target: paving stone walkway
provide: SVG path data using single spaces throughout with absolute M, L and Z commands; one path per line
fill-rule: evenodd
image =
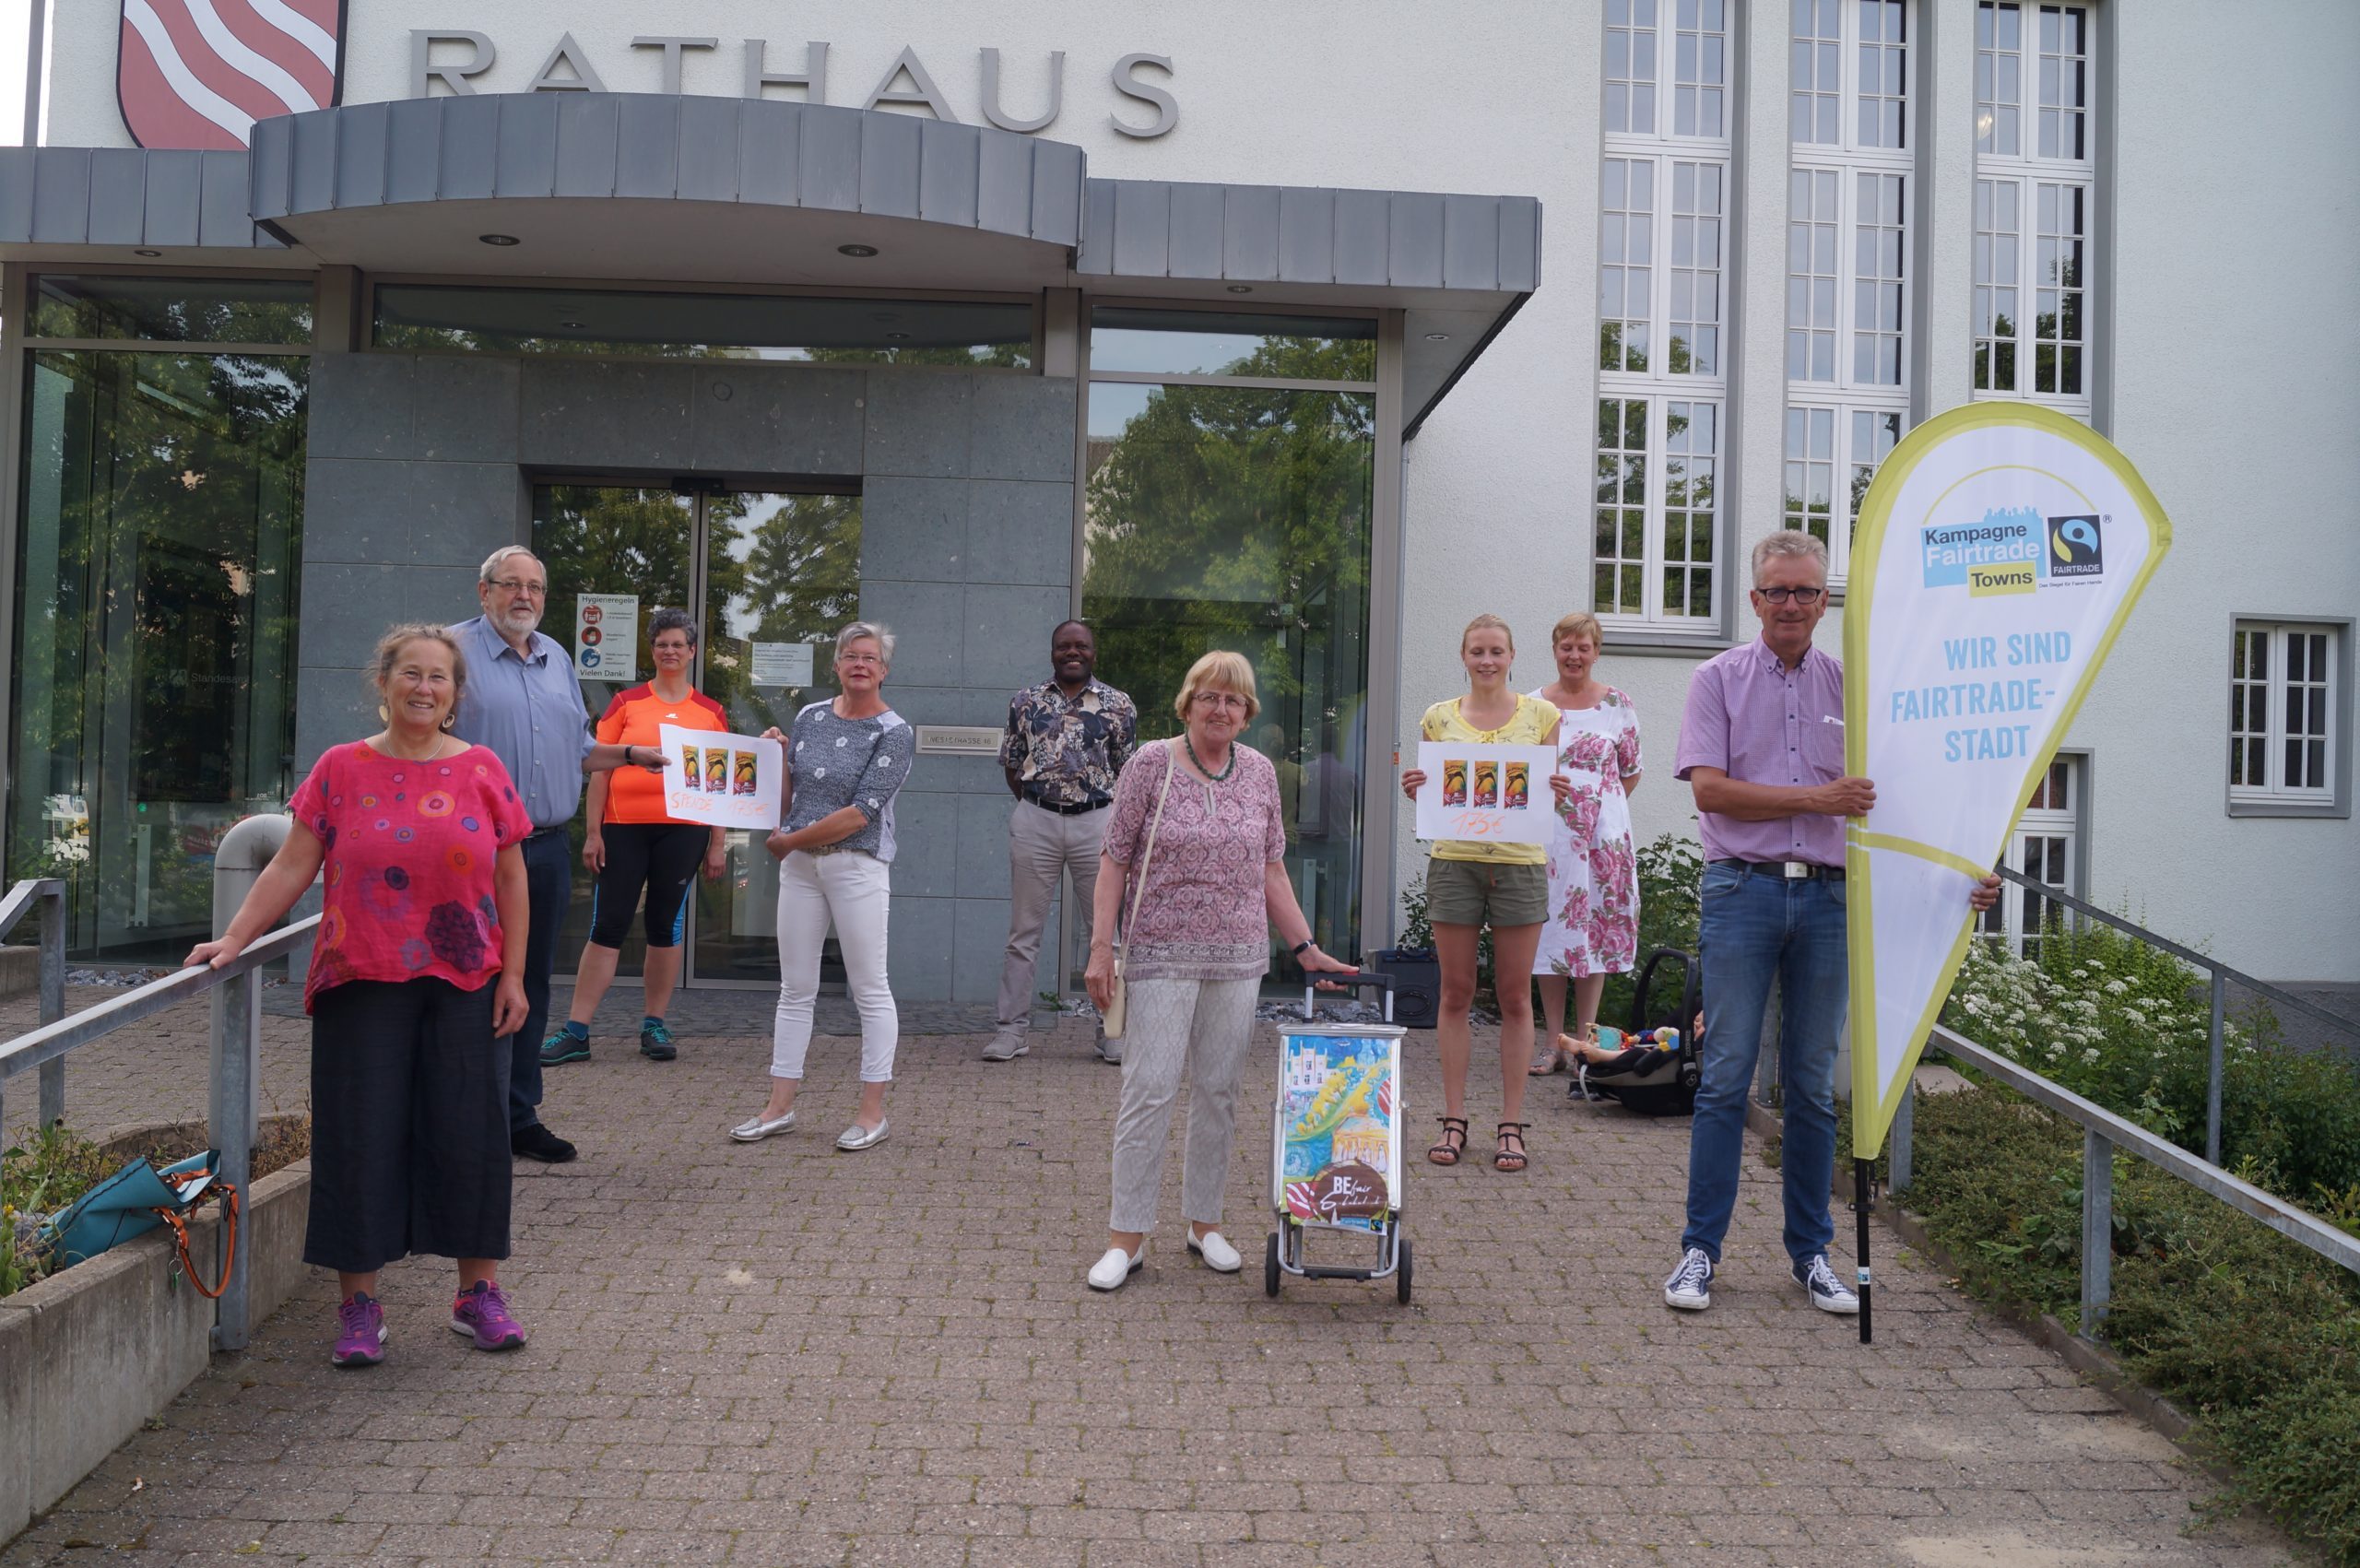
M 694 1036 L 662 1067 L 620 1046 L 550 1074 L 548 1121 L 584 1147 L 577 1164 L 518 1167 L 511 1293 L 534 1338 L 521 1352 L 484 1357 L 447 1330 L 444 1267 L 418 1261 L 388 1270 L 389 1362 L 359 1373 L 326 1365 L 334 1284 L 324 1275 L 5 1552 L 0 1564 L 549 1562 L 1020 1565 L 1895 1564 L 1949 1568 L 2283 1563 L 2294 1561 L 2273 1535 L 2243 1520 L 2198 1527 L 2209 1480 L 2057 1361 L 1904 1256 L 1879 1258 L 1876 1345 L 1811 1309 L 1783 1276 L 1776 1173 L 1751 1164 L 1712 1311 L 1675 1316 L 1658 1294 L 1679 1229 L 1687 1127 L 1565 1102 L 1563 1078 L 1536 1086 L 1531 1171 L 1415 1166 L 1408 1184 L 1415 1304 L 1381 1287 L 1292 1281 L 1271 1302 L 1259 1283 L 1276 1037 L 1266 1029 L 1248 1075 L 1230 1205 L 1246 1275 L 1212 1276 L 1179 1247 L 1177 1141 L 1147 1267 L 1115 1295 L 1092 1296 L 1080 1276 L 1102 1247 L 1115 1073 L 1068 1020 L 1012 1066 L 982 1065 L 979 1036 L 915 1036 L 903 1043 L 887 1143 L 850 1156 L 829 1147 L 855 1102 L 856 1041 L 815 1044 L 803 1128 L 759 1147 L 732 1146 L 722 1130 L 760 1103 L 767 1038 Z M 68 1104 L 85 1127 L 202 1110 L 204 1015 L 195 1008 L 75 1056 Z M 266 1020 L 266 1105 L 302 1107 L 306 1036 L 295 1020 Z M 1413 1033 L 1408 1102 L 1422 1121 L 1439 1098 L 1429 1037 Z M 30 1008 L 7 1004 L 0 1028 L 24 1028 Z

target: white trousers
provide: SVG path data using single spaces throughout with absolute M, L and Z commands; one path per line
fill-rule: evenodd
M 1191 1222 L 1213 1223 L 1221 1220 L 1223 1190 L 1233 1143 L 1236 1092 L 1250 1048 L 1259 980 L 1141 980 L 1128 982 L 1120 1102 L 1115 1128 L 1110 1231 L 1144 1233 L 1153 1229 L 1172 1113 L 1185 1066 L 1191 1086 L 1184 1161 L 1182 1213 Z
M 865 1083 L 891 1081 L 899 1020 L 886 972 L 891 867 L 866 852 L 851 851 L 818 855 L 795 850 L 781 864 L 776 935 L 783 980 L 774 1024 L 772 1077 L 801 1080 L 812 1030 L 823 942 L 832 923 L 861 1023 L 860 1079 Z

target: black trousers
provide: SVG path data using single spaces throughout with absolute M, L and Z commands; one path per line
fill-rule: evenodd
M 399 983 L 349 981 L 320 993 L 313 1002 L 312 1065 L 313 1183 L 304 1261 L 342 1272 L 366 1273 L 410 1254 L 500 1259 L 509 1255 L 512 1166 L 506 1112 L 510 1055 L 508 1042 L 492 1036 L 493 981 L 466 992 L 438 977 Z
M 529 922 L 522 984 L 528 1009 L 524 1025 L 506 1043 L 512 1056 L 507 1095 L 509 1126 L 512 1132 L 537 1125 L 543 1090 L 540 1047 L 549 1025 L 551 978 L 571 893 L 572 853 L 570 836 L 562 831 L 528 836 L 522 847 L 527 879 Z
M 591 943 L 620 950 L 628 936 L 632 914 L 645 890 L 643 929 L 649 948 L 678 947 L 683 939 L 688 895 L 711 841 L 711 828 L 696 823 L 608 823 L 602 831 L 608 853 L 605 868 L 597 875 L 593 897 Z

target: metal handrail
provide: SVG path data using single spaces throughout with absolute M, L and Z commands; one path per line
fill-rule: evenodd
M 2221 1157 L 2226 1003 L 2226 984 L 2231 981 L 2272 1002 L 2360 1035 L 2360 1022 L 2252 976 L 2002 864 L 1994 868 L 2000 877 L 2059 905 L 2126 933 L 2184 961 L 2211 972 L 2205 1159 L 2216 1166 Z
M 2360 1239 L 2048 1079 L 2019 1063 L 1939 1024 L 1931 1030 L 1928 1045 L 1969 1065 L 2036 1102 L 2062 1114 L 2084 1130 L 2080 1333 L 2092 1339 L 2109 1309 L 2112 1250 L 2113 1150 L 2123 1149 L 2266 1225 L 2321 1256 L 2360 1275 Z M 1914 1091 L 1906 1091 L 1891 1129 L 1892 1185 L 1897 1190 L 1909 1185 Z
M 256 939 L 221 968 L 192 967 L 146 984 L 74 1015 L 49 1023 L 0 1045 L 0 1080 L 57 1058 L 123 1027 L 192 1000 L 299 949 L 322 919 L 314 915 Z
M 0 937 L 6 937 L 36 907 L 40 912 L 38 1015 L 44 1026 L 61 1018 L 65 1009 L 65 883 L 61 878 L 44 878 L 18 881 L 0 901 Z M 64 1116 L 65 1079 L 62 1062 L 42 1065 L 38 1091 L 38 1123 L 44 1126 L 52 1125 Z M 40 1064 L 28 1062 L 16 1068 L 0 1056 L 0 1091 L 13 1073 Z M 0 1098 L 0 1109 L 5 1109 L 5 1098 Z
M 2360 1034 L 2360 1020 L 2339 1013 L 2179 944 L 2031 877 L 2002 865 L 1994 868 L 1999 876 L 2048 900 L 2135 937 L 2183 961 L 2206 969 L 2279 1005 L 2288 1007 L 2346 1031 Z
M 263 966 L 304 949 L 322 919 L 314 914 L 254 940 L 221 967 L 187 967 L 67 1018 L 48 1010 L 49 966 L 44 966 L 44 1017 L 41 1027 L 0 1045 L 0 1081 L 38 1066 L 42 1073 L 42 1126 L 53 1125 L 63 1114 L 63 1069 L 65 1054 L 134 1023 L 211 993 L 219 993 L 221 1005 L 215 1009 L 208 1106 L 209 1142 L 219 1151 L 219 1177 L 244 1193 L 249 1185 L 257 1118 L 255 1111 Z M 213 1342 L 223 1350 L 243 1349 L 250 1337 L 249 1246 L 232 1250 L 217 1313 Z M 52 881 L 57 953 L 57 1012 L 63 1009 L 63 883 Z M 7 914 L 28 884 L 20 884 L 0 905 L 0 917 Z

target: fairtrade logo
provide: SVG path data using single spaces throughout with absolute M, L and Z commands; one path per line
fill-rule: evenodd
M 2104 570 L 2101 517 L 2095 514 L 2070 514 L 2046 518 L 2049 554 L 2048 573 L 2052 578 L 2101 577 Z

